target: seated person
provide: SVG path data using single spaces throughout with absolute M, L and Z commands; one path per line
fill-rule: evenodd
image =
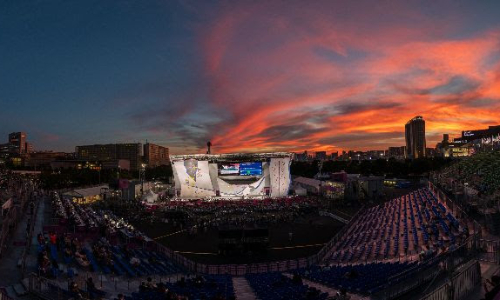
M 139 266 L 140 264 L 140 259 L 136 258 L 137 257 L 132 257 L 130 260 L 130 264 L 135 267 Z
M 41 259 L 39 263 L 39 270 L 42 274 L 46 275 L 50 265 L 50 261 L 46 254 L 41 258 Z
M 83 267 L 88 267 L 90 264 L 89 260 L 88 260 L 86 255 L 82 250 L 80 251 L 75 252 L 75 258 L 78 264 Z
M 37 237 L 37 238 L 39 245 L 45 245 L 45 239 L 43 235 L 43 233 L 39 233 Z
M 73 255 L 73 254 L 70 248 L 68 247 L 66 247 L 64 251 L 64 256 L 69 258 L 74 256 Z

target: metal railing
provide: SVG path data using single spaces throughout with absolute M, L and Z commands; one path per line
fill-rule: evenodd
M 318 262 L 319 261 L 324 261 L 328 258 L 331 257 L 332 252 L 335 251 L 335 247 L 337 243 L 344 235 L 349 229 L 358 219 L 361 214 L 361 213 L 365 211 L 365 205 L 363 205 L 359 211 L 349 220 L 349 223 L 344 226 L 328 243 L 323 246 L 317 254 L 319 258 Z
M 1 289 L 0 290 L 0 300 L 15 300 L 9 296 L 5 290 Z
M 500 241 L 498 240 L 492 240 L 480 239 L 479 242 L 479 249 L 478 260 L 498 264 L 500 264 Z
M 469 262 L 474 260 L 477 255 L 477 236 L 470 236 L 461 246 L 454 250 L 429 259 L 420 263 L 414 267 L 392 276 L 388 278 L 386 283 L 380 287 L 382 292 L 377 293 L 377 299 L 396 299 L 432 280 L 437 276 L 446 272 L 452 271 Z
M 479 263 L 476 261 L 471 261 L 459 273 L 451 276 L 448 281 L 431 292 L 427 294 L 420 298 L 420 300 L 459 300 L 463 299 L 468 296 L 481 281 L 481 273 Z
M 26 261 L 29 254 L 33 237 L 35 227 L 36 223 L 36 219 L 38 216 L 38 212 L 40 204 L 41 201 L 45 201 L 45 195 L 41 195 L 41 197 L 36 201 L 35 208 L 31 217 L 31 221 L 29 231 L 27 235 L 27 241 L 22 257 L 22 274 L 25 275 L 26 269 Z

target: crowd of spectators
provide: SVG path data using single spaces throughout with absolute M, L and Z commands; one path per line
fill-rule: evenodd
M 239 201 L 223 200 L 210 202 L 196 201 L 190 202 L 172 201 L 168 205 L 161 209 L 160 217 L 163 222 L 179 222 L 184 226 L 186 225 L 195 231 L 200 230 L 205 230 L 211 227 L 219 228 L 222 227 L 263 227 L 293 221 L 299 216 L 318 211 L 321 206 L 319 202 L 309 198 L 297 197 L 289 198 L 257 200 L 249 200 Z M 180 211 L 185 218 L 180 220 L 177 218 L 169 219 L 169 215 L 178 215 Z
M 82 205 L 75 203 L 71 197 L 62 196 L 57 193 L 53 193 L 52 202 L 53 217 L 58 219 L 60 224 L 64 226 L 74 227 L 77 232 L 97 232 L 99 236 L 108 237 L 112 237 L 118 233 L 125 236 L 130 239 L 148 240 L 148 236 L 136 229 L 123 217 L 119 217 L 110 210 L 95 208 L 90 205 Z M 146 212 L 145 207 L 140 204 L 133 210 L 135 214 L 130 217 L 134 219 L 132 216 L 137 216 L 142 211 Z

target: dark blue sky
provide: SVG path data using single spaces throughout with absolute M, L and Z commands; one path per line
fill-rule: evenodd
M 210 139 L 217 151 L 321 150 L 382 148 L 403 143 L 403 122 L 420 113 L 428 122 L 430 146 L 444 133 L 456 134 L 465 127 L 482 127 L 500 122 L 500 8 L 499 1 L 376 2 L 327 1 L 323 2 L 247 1 L 214 2 L 198 1 L 17 1 L 0 1 L 0 142 L 6 141 L 8 132 L 26 131 L 35 148 L 71 151 L 79 144 L 116 142 L 149 141 L 168 146 L 178 153 L 195 152 Z

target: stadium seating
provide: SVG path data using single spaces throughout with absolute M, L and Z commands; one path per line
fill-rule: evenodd
M 190 299 L 212 299 L 216 297 L 223 297 L 223 299 L 234 299 L 235 297 L 232 279 L 231 275 L 207 275 L 205 276 L 184 280 L 174 283 L 166 283 L 166 286 L 169 290 L 178 295 L 186 296 Z
M 380 286 L 387 282 L 389 277 L 400 273 L 409 268 L 416 266 L 417 262 L 406 262 L 402 263 L 376 263 L 363 265 L 363 264 L 348 266 L 312 267 L 314 268 L 296 271 L 296 273 L 315 282 L 338 289 L 345 289 L 350 292 L 369 294 L 376 292 Z
M 253 290 L 258 298 L 262 300 L 279 300 L 284 299 L 297 300 L 302 299 L 321 300 L 325 300 L 329 297 L 327 293 L 323 293 L 315 289 L 301 283 L 300 281 L 294 280 L 277 272 L 272 273 L 256 274 L 249 274 L 245 276 Z
M 428 188 L 423 188 L 396 199 L 368 209 L 361 214 L 355 223 L 351 225 L 344 236 L 346 237 L 333 249 L 335 250 L 330 258 L 330 263 L 356 263 L 392 259 L 414 260 L 420 252 L 435 248 L 449 247 L 456 244 L 457 238 L 461 233 L 460 228 L 460 223 L 444 205 L 438 201 Z
M 444 204 L 439 202 L 429 189 L 423 188 L 412 192 L 406 195 L 363 211 L 353 223 L 349 224 L 342 238 L 335 244 L 326 262 L 330 265 L 325 267 L 316 266 L 293 271 L 294 279 L 279 272 L 271 272 L 255 274 L 246 274 L 245 278 L 258 298 L 263 300 L 294 299 L 326 299 L 330 296 L 302 283 L 301 278 L 340 290 L 344 289 L 352 293 L 371 294 L 376 293 L 386 284 L 388 279 L 407 270 L 412 272 L 428 266 L 417 262 L 423 250 L 426 256 L 433 256 L 459 243 L 466 224 L 462 224 Z M 79 271 L 115 276 L 140 281 L 147 277 L 179 275 L 187 274 L 184 268 L 174 263 L 162 253 L 149 250 L 147 243 L 133 242 L 134 238 L 142 242 L 145 238 L 144 234 L 130 227 L 126 220 L 116 217 L 112 212 L 92 209 L 62 200 L 53 204 L 59 214 L 68 216 L 77 214 L 86 225 L 95 224 L 100 227 L 115 226 L 116 232 L 126 231 L 115 244 L 100 236 L 88 235 L 76 232 L 69 235 L 84 237 L 81 247 L 90 265 L 89 267 L 76 267 L 75 258 L 66 255 L 62 248 L 50 243 L 40 245 L 39 252 L 50 257 L 51 263 L 47 272 L 50 277 L 63 280 L 73 277 Z M 205 275 L 194 278 L 184 278 L 174 283 L 169 281 L 158 284 L 158 288 L 145 288 L 127 295 L 128 300 L 165 299 L 165 291 L 192 299 L 234 299 L 235 293 L 231 275 Z M 262 209 L 303 204 L 307 206 L 315 203 L 306 198 L 296 197 L 276 200 L 265 199 L 258 202 Z M 254 206 L 256 199 L 242 201 L 216 201 L 198 204 L 210 210 L 217 210 L 221 207 L 238 207 Z M 190 209 L 191 202 L 171 201 L 168 206 L 178 209 Z M 57 292 L 71 298 L 73 294 L 57 286 Z M 88 220 L 85 216 L 91 216 L 92 222 Z M 103 259 L 102 251 L 106 257 L 112 259 Z

